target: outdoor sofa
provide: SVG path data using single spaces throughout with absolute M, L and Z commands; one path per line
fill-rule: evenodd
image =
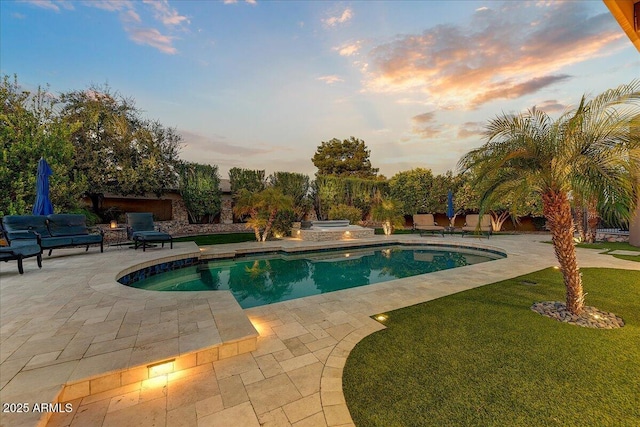
M 487 233 L 487 238 L 490 238 L 492 231 L 491 219 L 490 215 L 486 214 L 482 216 L 482 219 L 480 223 L 480 216 L 477 214 L 470 214 L 465 217 L 465 224 L 462 229 L 462 238 L 467 233 L 474 233 L 479 232 L 480 234 Z
M 5 239 L 12 245 L 16 242 L 22 240 L 35 240 L 39 238 L 39 246 L 44 250 L 49 250 L 48 256 L 56 248 L 75 246 L 86 246 L 87 252 L 90 244 L 100 244 L 100 252 L 103 252 L 104 232 L 98 228 L 93 232 L 87 227 L 85 214 L 51 214 L 46 216 L 36 215 L 10 215 L 2 217 L 2 224 Z
M 137 249 L 141 245 L 144 253 L 149 243 L 161 243 L 163 248 L 166 241 L 170 242 L 171 250 L 173 246 L 172 236 L 168 233 L 162 232 L 160 228 L 154 225 L 152 213 L 126 213 L 127 229 L 127 234 L 128 238 L 134 241 L 134 249 Z
M 420 235 L 428 231 L 432 233 L 440 233 L 444 238 L 444 233 L 445 227 L 438 225 L 434 218 L 434 214 L 413 214 L 413 231 L 417 230 L 420 231 Z

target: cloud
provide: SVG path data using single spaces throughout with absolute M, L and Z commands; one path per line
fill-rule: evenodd
M 325 75 L 327 76 L 322 76 L 317 78 L 317 80 L 319 80 L 331 85 L 335 83 L 341 82 L 345 81 L 343 79 L 336 75 Z
M 194 161 L 198 161 L 198 157 L 206 153 L 216 153 L 219 155 L 227 155 L 234 156 L 240 159 L 250 156 L 263 155 L 275 151 L 270 148 L 258 148 L 254 146 L 248 148 L 244 146 L 236 144 L 231 144 L 224 141 L 226 137 L 219 135 L 211 137 L 194 132 L 184 130 L 180 130 L 179 133 L 183 138 L 184 145 L 183 150 L 192 154 Z
M 226 4 L 234 4 L 238 2 L 238 0 L 224 0 L 223 3 Z M 245 0 L 245 2 L 249 4 L 256 5 L 257 3 L 257 1 L 255 0 Z
M 166 0 L 159 1 L 157 0 L 145 0 L 142 2 L 149 5 L 155 10 L 154 15 L 156 19 L 160 21 L 166 26 L 177 26 L 186 23 L 186 24 L 190 23 L 189 19 L 185 16 L 180 15 L 175 9 L 171 8 Z
M 441 125 L 436 124 L 436 119 L 435 114 L 437 112 L 433 111 L 417 115 L 412 118 L 413 126 L 412 133 L 420 136 L 423 138 L 430 138 L 438 136 L 443 133 L 443 129 Z
M 459 126 L 457 136 L 461 139 L 467 138 L 473 136 L 479 136 L 483 134 L 483 128 L 484 124 L 481 122 L 466 122 Z
M 405 34 L 370 50 L 366 69 L 363 68 L 366 89 L 373 92 L 422 93 L 430 102 L 441 108 L 474 108 L 498 99 L 512 99 L 533 93 L 557 83 L 568 80 L 569 76 L 557 71 L 595 57 L 613 53 L 612 45 L 624 36 L 606 13 L 589 17 L 587 4 L 580 2 L 551 2 L 547 3 L 505 2 L 496 9 L 480 8 L 474 14 L 471 23 L 467 26 L 444 24 L 430 28 L 419 34 Z
M 134 6 L 131 1 L 123 0 L 104 0 L 100 1 L 88 1 L 84 3 L 87 6 L 96 8 L 112 12 L 120 11 L 125 10 L 133 10 Z
M 24 2 L 43 9 L 52 10 L 58 12 L 60 11 L 60 6 L 66 9 L 73 10 L 73 6 L 71 3 L 64 1 L 59 1 L 55 2 L 51 0 L 24 0 Z
M 547 113 L 562 113 L 568 110 L 570 106 L 566 104 L 563 104 L 553 98 L 552 100 L 546 100 L 536 105 L 535 108 L 541 110 Z
M 328 27 L 334 27 L 340 24 L 343 24 L 351 20 L 353 16 L 353 12 L 351 8 L 346 8 L 343 12 L 338 15 L 332 16 L 321 21 Z
M 338 53 L 342 56 L 351 56 L 355 54 L 359 51 L 361 47 L 361 41 L 357 41 L 352 43 L 346 44 L 336 47 L 333 48 L 334 51 L 338 51 Z
M 142 45 L 149 45 L 167 54 L 177 54 L 177 49 L 171 45 L 173 38 L 169 36 L 161 34 L 157 29 L 151 28 L 125 28 L 131 40 Z

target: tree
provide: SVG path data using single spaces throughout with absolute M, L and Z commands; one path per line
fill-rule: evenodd
M 34 93 L 21 89 L 16 75 L 12 80 L 5 74 L 0 85 L 0 215 L 30 213 L 36 194 L 37 161 L 44 156 L 54 173 L 50 178 L 50 197 L 56 212 L 69 212 L 77 209 L 79 199 L 88 186 L 83 174 L 74 173 L 74 148 L 70 140 L 70 136 L 78 126 L 61 120 L 56 113 L 58 101 L 51 93 L 39 86 Z
M 552 242 L 562 273 L 566 290 L 566 307 L 571 313 L 580 314 L 584 307 L 584 293 L 573 240 L 574 231 L 569 194 L 573 190 L 592 196 L 597 194 L 605 211 L 615 210 L 618 215 L 629 217 L 633 198 L 633 180 L 629 172 L 638 166 L 638 139 L 630 131 L 634 122 L 638 120 L 639 81 L 602 94 L 587 103 L 584 96 L 579 107 L 562 115 L 559 119 L 553 120 L 543 111 L 532 109 L 523 114 L 498 116 L 487 124 L 485 134 L 486 144 L 468 153 L 458 163 L 463 170 L 473 170 L 476 184 L 482 185 L 481 205 L 484 209 L 493 198 L 502 194 L 512 194 L 516 191 L 534 191 L 540 194 L 543 204 L 543 212 L 552 235 Z
M 212 222 L 214 217 L 220 212 L 221 206 L 221 201 L 220 180 L 217 166 L 186 162 L 179 163 L 179 173 L 180 177 L 179 190 L 188 212 L 189 217 L 193 223 Z
M 312 206 L 310 198 L 310 192 L 311 188 L 309 176 L 300 173 L 284 172 L 276 172 L 269 176 L 269 184 L 275 188 L 280 189 L 284 195 L 290 196 L 293 200 L 293 212 L 295 216 L 295 221 L 301 221 Z
M 251 170 L 234 167 L 230 169 L 229 176 L 231 191 L 235 198 L 243 189 L 252 192 L 259 192 L 265 189 L 265 170 Z
M 398 173 L 391 178 L 389 182 L 389 190 L 390 196 L 400 204 L 400 209 L 404 215 L 411 215 L 419 213 L 433 213 L 434 211 L 429 202 L 430 194 L 434 181 L 434 177 L 430 169 L 416 168 L 409 171 L 403 171 Z M 446 189 L 445 191 L 445 202 L 446 200 Z
M 66 122 L 76 127 L 70 138 L 75 148 L 75 162 L 74 169 L 79 175 L 87 177 L 88 183 L 87 194 L 91 199 L 95 213 L 99 211 L 101 198 L 107 192 L 125 195 L 142 195 L 149 193 L 160 195 L 169 188 L 176 186 L 177 175 L 175 169 L 181 138 L 173 129 L 163 127 L 160 123 L 143 119 L 133 101 L 111 92 L 109 87 L 92 86 L 88 90 L 67 92 L 60 96 L 64 106 L 60 115 Z
M 331 175 L 345 177 L 375 178 L 379 168 L 372 168 L 369 158 L 371 152 L 367 148 L 364 141 L 353 137 L 341 141 L 338 139 L 334 138 L 327 142 L 323 141 L 312 158 L 313 163 L 318 169 L 317 175 Z
M 293 199 L 289 196 L 285 196 L 280 189 L 269 187 L 258 193 L 253 193 L 245 189 L 241 190 L 238 195 L 234 209 L 235 215 L 247 215 L 250 217 L 247 223 L 248 228 L 253 228 L 257 241 L 266 241 L 270 233 L 278 211 L 293 209 Z

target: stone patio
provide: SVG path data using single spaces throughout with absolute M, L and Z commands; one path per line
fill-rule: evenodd
M 14 263 L 0 263 L 0 402 L 7 403 L 62 403 L 53 413 L 2 414 L 2 426 L 175 426 L 330 426 L 353 425 L 342 392 L 342 370 L 349 352 L 361 338 L 385 327 L 370 316 L 555 265 L 553 249 L 545 235 L 496 235 L 491 241 L 454 236 L 430 237 L 399 235 L 336 243 L 341 246 L 373 242 L 460 244 L 503 250 L 509 257 L 486 263 L 242 310 L 229 292 L 160 293 L 128 288 L 115 282 L 116 277 L 143 266 L 190 256 L 213 258 L 256 250 L 301 249 L 328 247 L 328 242 L 303 242 L 293 239 L 274 242 L 221 245 L 199 249 L 194 243 L 177 243 L 173 249 L 155 249 L 144 252 L 111 247 L 103 253 L 78 249 L 54 250 L 53 256 L 44 258 L 42 271 L 31 258 L 25 262 L 25 275 L 19 275 Z M 578 249 L 580 265 L 640 269 L 640 263 L 620 260 L 594 250 Z M 150 379 L 148 365 L 172 359 L 169 372 Z

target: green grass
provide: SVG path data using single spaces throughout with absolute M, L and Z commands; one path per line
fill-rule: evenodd
M 582 248 L 597 249 L 601 249 L 604 253 L 608 253 L 612 251 L 619 250 L 635 251 L 640 253 L 640 247 L 631 246 L 628 242 L 598 242 L 593 244 L 585 243 L 580 243 L 575 246 Z M 640 256 L 624 255 L 613 254 L 612 256 L 616 258 L 632 261 L 640 262 Z
M 221 234 L 199 235 L 174 238 L 174 242 L 179 242 L 192 241 L 200 246 L 221 244 L 230 243 L 237 243 L 251 241 L 255 241 L 255 237 L 254 233 L 227 233 Z
M 357 345 L 348 358 L 343 375 L 343 387 L 347 403 L 355 424 L 360 427 L 379 426 L 640 426 L 640 272 L 608 269 L 582 269 L 588 305 L 616 313 L 626 321 L 625 327 L 615 330 L 597 330 L 559 323 L 529 310 L 533 301 L 564 300 L 562 277 L 556 270 L 548 269 L 528 275 L 478 288 L 388 313 L 387 329 L 367 337 Z M 537 282 L 535 286 L 521 284 L 524 280 Z

